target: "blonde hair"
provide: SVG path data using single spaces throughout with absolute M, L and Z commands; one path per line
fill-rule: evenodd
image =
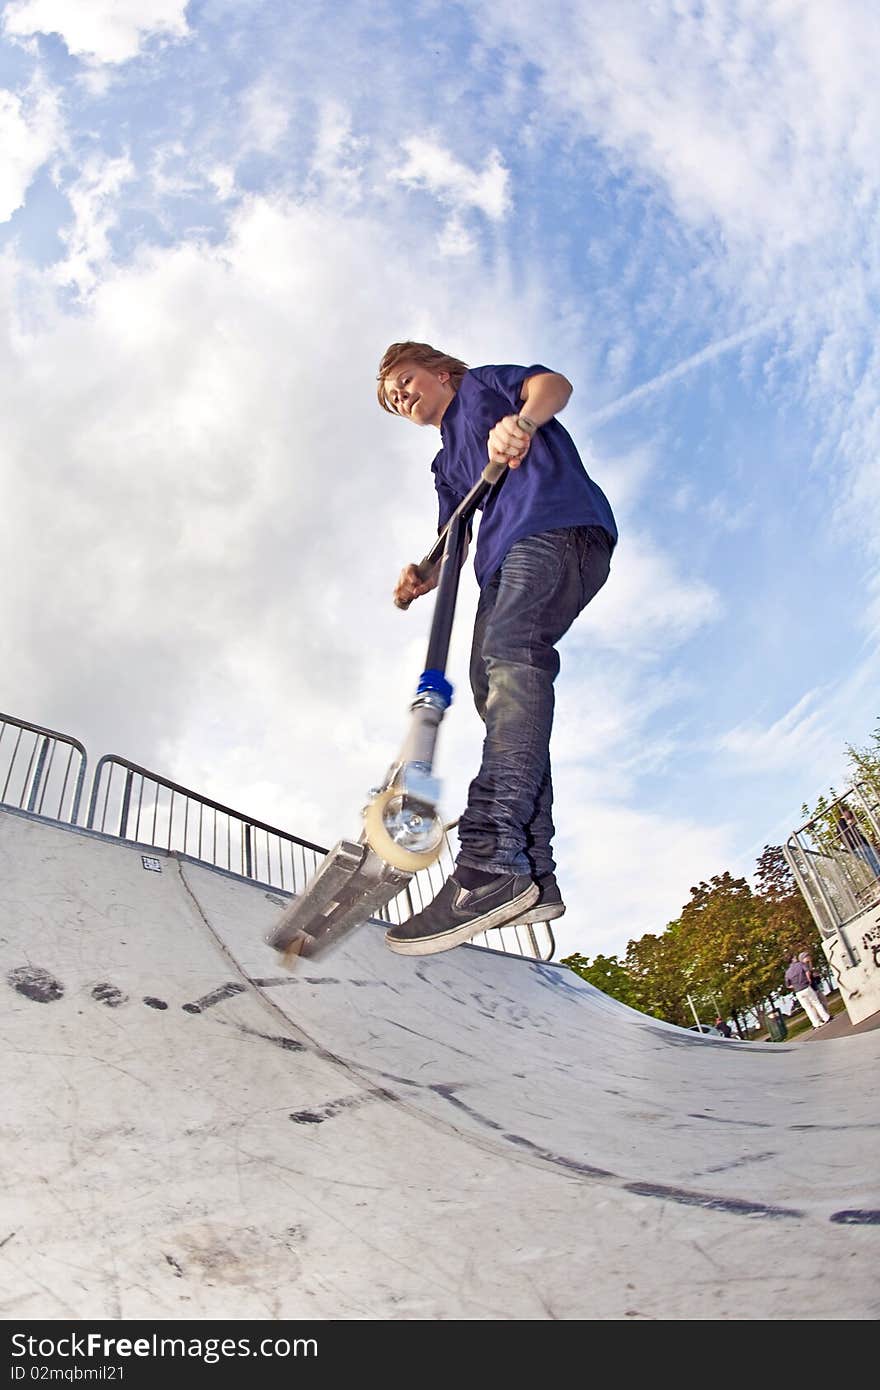
M 386 350 L 379 365 L 377 395 L 380 406 L 390 413 L 399 413 L 388 401 L 385 390 L 385 381 L 402 362 L 410 362 L 427 368 L 433 372 L 445 371 L 449 373 L 453 389 L 457 390 L 468 367 L 463 361 L 442 352 L 425 343 L 406 341 L 391 344 Z

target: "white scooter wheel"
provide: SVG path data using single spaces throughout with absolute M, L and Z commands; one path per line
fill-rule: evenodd
M 414 813 L 405 806 L 405 797 L 399 788 L 391 787 L 378 794 L 364 809 L 364 838 L 369 848 L 381 859 L 395 868 L 412 873 L 429 866 L 439 858 L 443 847 L 443 822 L 435 815 L 422 815 Z

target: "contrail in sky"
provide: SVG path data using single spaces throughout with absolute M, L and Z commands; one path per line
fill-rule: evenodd
M 737 347 L 764 332 L 779 321 L 776 316 L 769 316 L 756 324 L 709 345 L 681 362 L 672 368 L 587 416 L 585 424 L 597 426 L 624 412 L 636 403 L 662 390 L 669 384 L 711 360 Z

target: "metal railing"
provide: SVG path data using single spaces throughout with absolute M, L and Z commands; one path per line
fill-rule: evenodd
M 78 820 L 87 764 L 87 754 L 82 744 L 67 735 L 0 713 L 0 803 L 66 823 L 74 823 Z
M 863 780 L 792 834 L 784 848 L 786 860 L 823 936 L 828 937 L 880 900 L 880 789 L 871 781 Z
M 96 766 L 88 809 L 87 828 L 127 840 L 175 852 L 290 893 L 300 893 L 327 851 L 321 846 L 225 806 L 116 755 L 106 755 Z
M 188 857 L 293 894 L 302 892 L 327 852 L 326 848 L 224 806 L 116 755 L 106 755 L 96 767 L 88 810 L 87 827 L 119 838 L 183 854 Z M 379 914 L 383 921 L 402 922 L 428 905 L 452 870 L 455 856 L 447 832 L 455 828 L 455 821 L 448 828 L 439 860 L 415 874 L 399 895 Z M 507 953 L 549 961 L 556 946 L 548 926 L 519 925 L 496 929 L 475 939 L 477 943 Z
M 327 848 L 243 814 L 116 755 L 105 755 L 95 767 L 85 827 L 124 840 L 164 849 L 292 894 L 302 893 L 327 852 Z M 68 824 L 79 825 L 88 759 L 84 746 L 74 738 L 10 716 L 0 715 L 0 803 Z M 428 906 L 454 868 L 455 854 L 449 835 L 458 822 L 446 826 L 442 853 L 436 863 L 418 872 L 380 915 L 383 920 L 401 922 Z M 514 924 L 478 936 L 474 942 L 504 953 L 550 961 L 556 949 L 552 931 L 548 924 Z

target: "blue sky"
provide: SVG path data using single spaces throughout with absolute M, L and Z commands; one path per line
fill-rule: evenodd
M 676 916 L 695 882 L 726 870 L 750 874 L 761 847 L 795 828 L 801 804 L 844 776 L 844 744 L 866 741 L 880 711 L 878 256 L 880 13 L 868 0 L 630 4 L 617 0 L 515 4 L 273 3 L 269 0 L 9 0 L 0 10 L 0 286 L 5 330 L 2 545 L 7 564 L 0 646 L 5 709 L 83 738 L 93 757 L 112 750 L 267 820 L 324 842 L 356 832 L 358 807 L 395 752 L 425 648 L 428 604 L 401 615 L 388 602 L 399 567 L 428 548 L 435 514 L 428 464 L 439 440 L 377 410 L 372 378 L 385 345 L 404 336 L 429 340 L 470 362 L 545 362 L 575 383 L 564 420 L 617 512 L 622 537 L 609 584 L 565 641 L 554 735 L 560 873 L 569 903 L 561 949 L 611 952 Z M 464 582 L 450 670 L 459 690 L 437 750 L 447 817 L 457 815 L 478 759 L 480 726 L 468 703 L 465 659 L 476 588 Z

